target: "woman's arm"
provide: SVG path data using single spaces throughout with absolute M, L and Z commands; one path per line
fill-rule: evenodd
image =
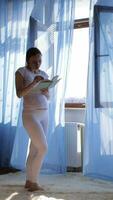
M 20 98 L 28 94 L 30 91 L 39 80 L 39 77 L 35 77 L 35 78 L 32 83 L 31 82 L 28 86 L 24 87 L 24 77 L 18 72 L 16 72 L 15 80 L 16 88 L 16 93 L 19 98 Z

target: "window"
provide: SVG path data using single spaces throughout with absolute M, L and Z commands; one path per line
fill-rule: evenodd
M 87 78 L 88 65 L 89 49 L 89 5 L 90 1 L 88 0 L 78 0 L 76 1 L 75 10 L 75 17 L 74 34 L 72 48 L 71 63 L 70 63 L 68 79 L 67 81 L 66 96 L 65 103 L 66 101 L 66 107 L 84 107 L 85 100 L 86 98 Z
M 113 30 L 113 7 L 97 6 L 95 6 L 94 13 L 95 33 L 95 107 L 99 108 L 100 107 L 113 107 L 113 63 L 112 59 L 113 51 L 113 36 L 112 38 Z
M 88 27 L 86 28 L 74 29 L 74 35 L 72 49 L 71 61 L 70 65 L 68 78 L 67 82 L 66 97 L 66 102 L 75 103 L 83 103 L 85 102 L 86 94 L 87 77 L 88 63 L 89 42 L 89 29 Z
M 78 19 L 89 18 L 89 12 L 90 8 L 89 10 L 90 3 L 90 0 L 76 0 L 75 5 L 75 19 Z

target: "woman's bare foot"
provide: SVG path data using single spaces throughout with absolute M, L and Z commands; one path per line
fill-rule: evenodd
M 32 182 L 28 180 L 26 180 L 26 182 L 24 186 L 24 188 L 30 188 L 32 184 Z
M 28 191 L 33 192 L 34 191 L 38 191 L 39 190 L 44 191 L 44 189 L 36 183 L 32 183 L 28 189 Z

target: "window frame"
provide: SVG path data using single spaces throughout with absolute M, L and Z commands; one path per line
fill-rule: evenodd
M 89 18 L 82 18 L 84 19 L 80 19 L 74 20 L 74 29 L 78 29 L 85 28 L 89 27 Z M 85 108 L 85 103 L 65 103 L 65 108 Z
M 95 108 L 101 108 L 105 107 L 103 108 L 113 107 L 113 102 L 101 102 L 100 99 L 100 81 L 99 66 L 100 66 L 99 64 L 98 57 L 101 57 L 110 56 L 106 54 L 100 55 L 102 54 L 98 53 L 100 48 L 100 31 L 99 20 L 98 15 L 99 17 L 100 12 L 110 12 L 112 11 L 113 13 L 113 7 L 107 6 L 95 5 L 94 8 L 94 56 L 95 60 L 94 77 L 94 84 L 95 90 L 94 88 L 95 102 Z

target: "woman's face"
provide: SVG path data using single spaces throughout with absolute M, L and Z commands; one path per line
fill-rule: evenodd
M 29 58 L 28 64 L 28 68 L 29 67 L 31 71 L 35 71 L 39 69 L 42 62 L 42 56 L 39 54 L 32 56 Z

